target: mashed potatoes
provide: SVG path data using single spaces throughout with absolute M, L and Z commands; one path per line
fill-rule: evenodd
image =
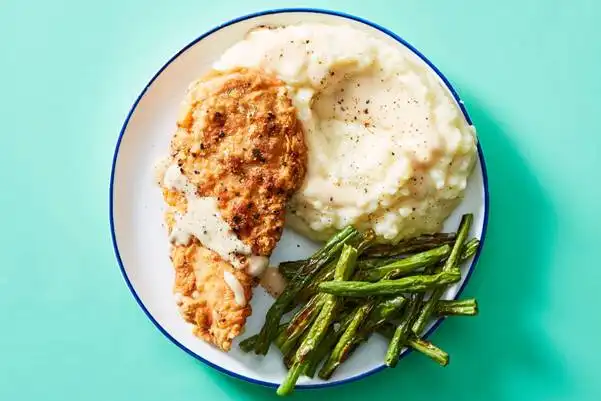
M 309 155 L 305 183 L 290 202 L 288 221 L 294 228 L 316 239 L 323 239 L 350 223 L 361 229 L 372 228 L 382 241 L 397 241 L 405 237 L 439 230 L 443 222 L 461 199 L 476 158 L 475 133 L 434 73 L 428 70 L 407 50 L 375 38 L 351 27 L 314 24 L 303 24 L 274 29 L 263 28 L 250 32 L 246 38 L 226 51 L 213 67 L 223 70 L 239 66 L 260 68 L 275 74 L 287 84 L 300 118 L 304 126 Z

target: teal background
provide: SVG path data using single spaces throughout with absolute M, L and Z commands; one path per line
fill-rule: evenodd
M 482 313 L 476 319 L 449 319 L 431 338 L 452 355 L 451 365 L 443 369 L 414 353 L 393 370 L 385 371 L 359 382 L 332 389 L 295 393 L 295 399 L 392 400 L 601 400 L 600 344 L 601 334 L 599 249 L 601 146 L 598 118 L 601 114 L 601 3 L 591 0 L 507 0 L 499 2 L 477 0 L 333 1 L 115 1 L 0 1 L 0 200 L 2 228 L 0 238 L 0 400 L 254 400 L 275 398 L 273 391 L 226 377 L 186 355 L 159 333 L 133 300 L 121 276 L 112 250 L 108 221 L 108 184 L 113 151 L 120 128 L 133 102 L 154 73 L 180 48 L 218 23 L 249 12 L 283 6 L 315 6 L 349 12 L 389 27 L 425 53 L 456 86 L 477 126 L 489 169 L 491 201 L 490 225 L 485 250 L 465 294 L 478 297 Z

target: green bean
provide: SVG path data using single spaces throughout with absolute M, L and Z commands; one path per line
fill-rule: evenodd
M 320 312 L 317 318 L 311 327 L 307 336 L 298 349 L 296 355 L 296 360 L 302 362 L 315 348 L 322 340 L 327 332 L 327 330 L 334 318 L 334 313 L 338 308 L 342 300 L 334 295 L 326 294 L 324 302 Z M 353 272 L 357 256 L 357 250 L 349 245 L 345 245 L 337 264 L 334 281 L 343 281 L 348 279 Z
M 384 244 L 371 247 L 366 251 L 366 255 L 371 256 L 394 256 L 418 252 L 424 251 L 447 244 L 450 244 L 454 242 L 456 235 L 453 233 L 436 233 L 434 234 L 427 234 L 401 241 L 396 244 Z
M 298 379 L 306 367 L 307 363 L 301 363 L 295 362 L 289 370 L 287 375 L 276 391 L 277 395 L 284 396 L 290 394 L 293 390 Z
M 449 355 L 443 350 L 426 340 L 417 337 L 411 333 L 407 341 L 407 345 L 411 348 L 425 355 L 442 366 L 446 366 L 449 361 Z M 378 333 L 389 339 L 393 338 L 395 331 L 395 326 L 387 323 L 378 328 Z
M 468 235 L 473 218 L 473 214 L 465 214 L 462 217 L 459 227 L 456 241 L 453 246 L 451 253 L 444 265 L 441 274 L 452 271 L 457 270 L 460 256 L 466 239 Z M 421 311 L 414 323 L 412 329 L 414 333 L 419 336 L 423 331 L 431 316 L 433 315 L 435 307 L 437 303 L 445 291 L 445 287 L 439 287 L 432 292 L 429 299 L 425 302 Z
M 353 346 L 356 334 L 361 324 L 370 313 L 374 306 L 374 302 L 367 302 L 369 303 L 357 307 L 349 324 L 326 361 L 320 370 L 318 376 L 325 380 L 329 379 L 338 366 L 344 361 L 343 356 L 348 354 L 349 348 Z
M 411 333 L 411 327 L 414 320 L 420 309 L 422 297 L 421 295 L 414 295 L 405 311 L 389 345 L 385 358 L 386 365 L 390 367 L 395 367 L 398 361 L 402 347 L 406 344 L 408 338 Z
M 451 249 L 449 245 L 443 245 L 443 246 L 419 253 L 383 266 L 368 270 L 363 272 L 363 278 L 367 281 L 377 281 L 382 279 L 386 276 L 393 278 L 403 275 L 428 266 L 434 265 L 450 254 Z
M 302 268 L 292 281 L 288 283 L 283 293 L 277 298 L 268 311 L 266 315 L 265 322 L 256 341 L 255 352 L 260 355 L 265 355 L 269 348 L 271 342 L 277 335 L 277 329 L 280 320 L 286 309 L 296 296 L 311 280 L 320 269 L 332 259 L 336 256 L 344 244 L 360 236 L 357 230 L 352 227 L 347 227 L 331 239 L 323 248 L 316 252 Z
M 384 280 L 374 283 L 370 283 L 358 281 L 334 282 L 325 282 L 320 284 L 318 288 L 320 292 L 332 294 L 340 296 L 357 297 L 375 296 L 398 295 L 409 292 L 422 292 L 437 287 L 443 286 L 457 282 L 461 279 L 461 272 L 457 269 L 451 270 L 432 275 L 423 275 L 409 276 L 394 280 Z
M 435 313 L 439 316 L 474 316 L 478 314 L 478 307 L 476 299 L 472 298 L 464 300 L 439 300 L 436 305 L 435 309 Z

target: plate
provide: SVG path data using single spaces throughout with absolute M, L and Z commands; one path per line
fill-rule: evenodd
M 408 48 L 418 61 L 438 75 L 463 112 L 467 122 L 472 123 L 456 92 L 439 70 L 411 45 L 387 29 L 355 16 L 331 11 L 311 9 L 284 9 L 267 11 L 241 17 L 217 27 L 199 37 L 180 51 L 165 64 L 144 89 L 134 104 L 123 126 L 115 149 L 110 184 L 110 224 L 116 257 L 126 282 L 134 297 L 147 316 L 166 337 L 190 355 L 227 374 L 250 382 L 273 387 L 279 385 L 286 373 L 279 352 L 273 346 L 267 356 L 261 357 L 239 351 L 237 345 L 240 340 L 260 329 L 266 311 L 273 300 L 258 287 L 252 301 L 253 314 L 248 321 L 245 333 L 237 339 L 229 353 L 223 353 L 192 335 L 191 328 L 179 315 L 172 293 L 173 271 L 168 255 L 169 247 L 163 222 L 163 201 L 159 190 L 154 183 L 153 165 L 166 151 L 175 126 L 177 111 L 189 83 L 208 70 L 223 51 L 244 37 L 247 32 L 258 25 L 281 25 L 309 22 L 350 25 L 395 45 Z M 343 365 L 329 381 L 301 377 L 297 386 L 301 388 L 327 387 L 360 379 L 383 369 L 383 360 L 387 343 L 378 336 L 374 336 Z M 474 214 L 471 236 L 480 238 L 482 247 L 487 222 L 488 200 L 486 172 L 482 151 L 478 144 L 479 157 L 475 170 L 470 179 L 464 200 L 445 223 L 444 231 L 455 231 L 462 213 L 469 212 Z M 272 263 L 305 257 L 317 249 L 318 245 L 286 229 L 271 259 Z M 474 258 L 462 266 L 463 280 L 449 288 L 445 295 L 448 300 L 457 297 L 465 286 L 478 258 L 480 249 Z M 441 319 L 427 327 L 428 335 L 440 324 Z

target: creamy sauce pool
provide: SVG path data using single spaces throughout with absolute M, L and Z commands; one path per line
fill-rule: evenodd
M 308 170 L 305 183 L 289 204 L 288 223 L 302 232 L 316 239 L 324 239 L 348 224 L 353 224 L 362 229 L 372 228 L 382 241 L 395 241 L 408 236 L 437 231 L 461 198 L 474 164 L 476 153 L 474 129 L 465 120 L 461 112 L 435 74 L 426 68 L 407 49 L 390 44 L 351 27 L 319 24 L 300 24 L 276 29 L 260 29 L 250 32 L 245 39 L 231 47 L 215 64 L 213 68 L 225 70 L 236 67 L 256 67 L 274 73 L 286 83 L 304 128 L 309 154 Z
M 262 273 L 260 284 L 272 297 L 277 298 L 284 290 L 287 284 L 285 278 L 282 276 L 277 267 L 269 267 Z

